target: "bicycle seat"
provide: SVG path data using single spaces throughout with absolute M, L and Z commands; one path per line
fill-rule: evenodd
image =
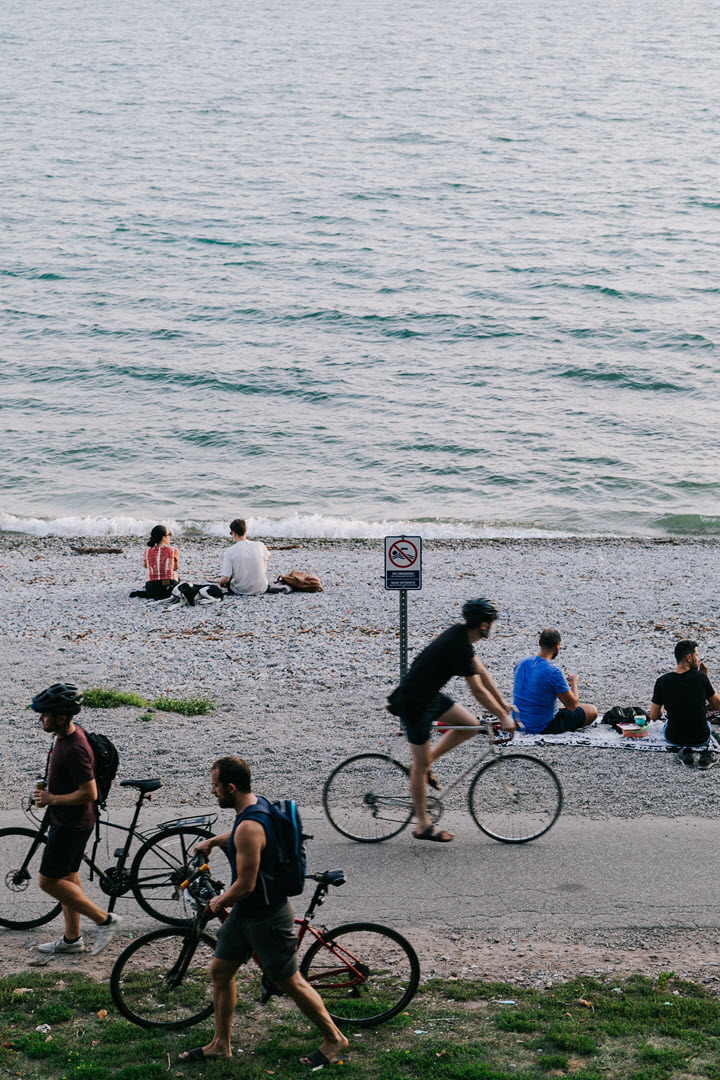
M 127 787 L 133 787 L 144 793 L 147 793 L 155 791 L 162 787 L 162 780 L 157 777 L 152 779 L 142 779 L 124 780 L 120 782 L 120 786 Z
M 318 873 L 317 875 L 310 875 L 321 884 L 326 885 L 332 885 L 338 887 L 346 882 L 345 870 L 339 869 Z

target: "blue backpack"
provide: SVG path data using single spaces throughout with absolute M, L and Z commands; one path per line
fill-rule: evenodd
M 300 895 L 304 890 L 307 862 L 306 841 L 313 838 L 304 833 L 297 803 L 291 798 L 269 803 L 267 810 L 259 804 L 252 807 L 246 818 L 257 820 L 256 814 L 261 814 L 271 819 L 275 834 L 278 871 L 275 883 L 282 892 L 289 896 Z

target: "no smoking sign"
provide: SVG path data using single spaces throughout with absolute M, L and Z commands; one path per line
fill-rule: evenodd
M 391 536 L 385 538 L 385 588 L 392 590 L 418 590 L 422 588 L 422 538 L 418 536 Z

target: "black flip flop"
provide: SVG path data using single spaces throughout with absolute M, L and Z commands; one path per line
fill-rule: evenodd
M 180 1056 L 179 1062 L 183 1064 L 189 1063 L 208 1062 L 218 1060 L 231 1060 L 217 1055 L 206 1055 L 202 1047 L 199 1047 L 185 1052 L 185 1056 Z
M 300 1063 L 316 1069 L 326 1065 L 338 1064 L 345 1059 L 343 1058 L 329 1059 L 321 1050 L 317 1049 L 305 1057 L 300 1059 Z

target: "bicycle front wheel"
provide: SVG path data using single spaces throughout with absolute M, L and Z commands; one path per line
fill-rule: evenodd
M 342 925 L 324 934 L 322 940 L 315 940 L 303 957 L 300 970 L 302 975 L 320 994 L 333 1018 L 338 1024 L 359 1027 L 369 1027 L 384 1023 L 405 1008 L 417 991 L 420 973 L 419 962 L 414 949 L 404 937 L 392 929 L 372 923 L 355 923 Z
M 476 823 L 485 834 L 498 841 L 513 844 L 525 843 L 540 837 L 550 829 L 560 814 L 563 800 L 561 785 L 554 771 L 542 760 L 523 754 L 503 754 L 483 765 L 474 778 L 469 790 L 469 810 Z
M 191 928 L 179 929 L 164 927 L 136 939 L 119 956 L 112 970 L 110 981 L 112 998 L 120 1012 L 130 1021 L 145 1028 L 181 1029 L 198 1023 L 210 1016 L 213 1010 L 210 966 L 216 944 L 214 938 L 203 932 L 198 939 Z
M 137 852 L 131 867 L 132 891 L 139 905 L 151 916 L 162 922 L 177 926 L 188 925 L 195 914 L 188 904 L 187 895 L 179 886 L 192 874 L 191 862 L 196 844 L 212 834 L 200 827 L 188 828 L 176 827 L 165 830 L 152 837 Z M 228 862 L 222 850 L 215 847 L 208 855 L 211 877 L 226 879 L 228 874 Z
M 347 759 L 335 768 L 326 781 L 322 795 L 323 806 L 330 823 L 343 835 L 358 842 L 367 843 L 381 842 L 395 836 L 405 828 L 412 816 L 412 805 L 409 793 L 409 770 L 392 758 L 379 754 L 361 754 Z
M 60 914 L 61 905 L 40 889 L 38 882 L 39 869 L 46 843 L 45 835 L 41 836 L 31 859 L 26 863 L 28 853 L 39 835 L 37 830 L 19 827 L 0 830 L 0 926 L 15 929 L 29 929 L 45 924 Z

